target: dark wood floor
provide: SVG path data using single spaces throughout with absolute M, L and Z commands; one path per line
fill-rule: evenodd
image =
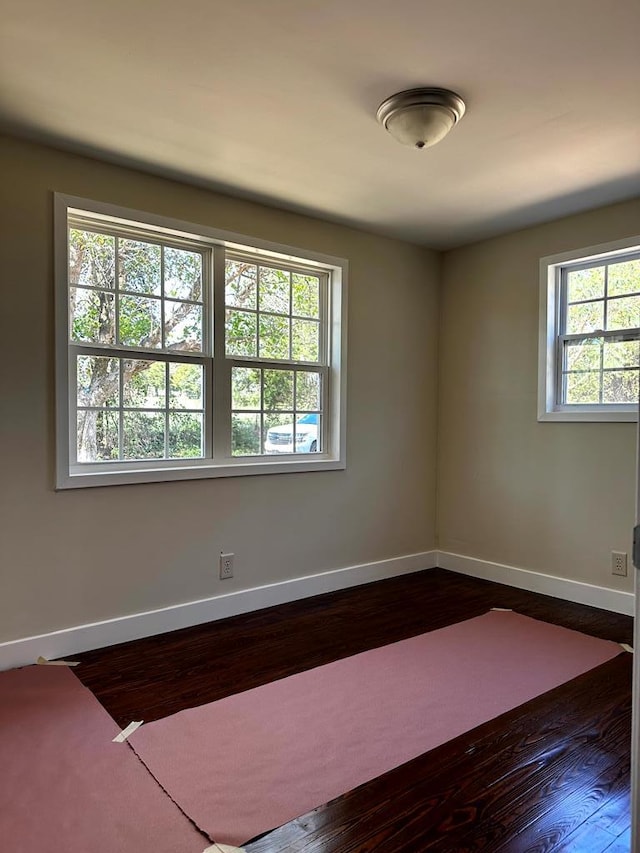
M 614 660 L 366 784 L 244 846 L 249 853 L 401 853 L 487 851 L 510 853 L 629 853 L 629 758 L 632 655 L 623 653 Z M 371 648 L 482 614 L 493 606 L 511 608 L 525 614 L 617 642 L 632 643 L 632 619 L 438 569 L 434 569 L 81 655 L 77 673 L 122 727 L 134 719 L 149 721 Z

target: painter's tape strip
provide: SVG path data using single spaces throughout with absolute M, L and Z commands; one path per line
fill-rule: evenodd
M 624 643 L 620 643 L 620 645 L 623 649 L 625 651 L 630 653 L 634 653 L 634 651 L 633 647 L 628 644 Z
M 39 655 L 36 662 L 39 665 L 64 666 L 71 666 L 71 667 L 79 665 L 79 661 L 60 660 L 56 660 L 50 661 Z
M 513 610 L 509 608 L 492 607 L 491 609 L 492 611 L 503 612 L 513 612 Z
M 206 848 L 202 853 L 246 853 L 246 851 L 242 848 L 232 846 L 224 844 L 217 844 L 215 843 L 211 846 Z
M 140 727 L 143 723 L 143 721 L 132 721 L 132 722 L 115 737 L 114 737 L 112 742 L 123 742 Z

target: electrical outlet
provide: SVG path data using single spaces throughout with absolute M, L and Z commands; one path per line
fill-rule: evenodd
M 627 553 L 623 552 L 611 551 L 612 569 L 612 575 L 627 577 Z
M 226 579 L 233 577 L 234 553 L 220 553 L 219 572 L 220 579 Z

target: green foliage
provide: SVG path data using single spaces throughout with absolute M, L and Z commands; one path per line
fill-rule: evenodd
M 123 367 L 123 403 L 124 407 L 157 409 L 165 407 L 166 399 L 166 371 L 164 362 L 145 360 L 127 359 L 122 361 Z
M 296 382 L 296 408 L 300 410 L 316 411 L 320 410 L 321 374 L 312 372 L 298 371 Z
M 202 258 L 200 254 L 170 247 L 164 249 L 165 277 L 165 295 L 176 299 L 202 300 Z
M 243 356 L 256 357 L 256 314 L 233 310 L 227 310 L 225 330 L 226 342 L 226 353 L 230 356 Z
M 232 370 L 232 408 L 235 410 L 247 409 L 252 410 L 259 410 L 261 407 L 261 380 L 262 370 L 255 368 L 234 367 Z
M 319 318 L 319 279 L 314 276 L 302 275 L 293 273 L 292 278 L 292 290 L 293 300 L 292 313 L 302 317 Z
M 75 229 L 69 229 L 69 279 L 71 284 L 107 289 L 113 289 L 115 285 L 115 238 L 107 235 Z
M 293 372 L 288 370 L 263 370 L 263 406 L 266 411 L 271 411 L 284 410 L 293 411 Z
M 121 238 L 118 242 L 119 264 L 119 289 L 144 294 L 161 295 L 161 249 L 159 245 Z
M 259 322 L 259 354 L 261 358 L 286 359 L 290 358 L 289 349 L 289 321 L 287 317 L 275 315 L 266 315 L 260 315 Z
M 77 356 L 76 362 L 77 384 L 77 402 L 78 406 L 95 407 L 119 407 L 119 382 L 120 360 L 115 358 L 96 356 Z
M 297 320 L 292 320 L 292 356 L 295 360 L 309 362 L 317 362 L 319 358 L 319 323 L 315 321 Z
M 640 292 L 640 259 L 609 265 L 608 270 L 608 292 L 609 296 L 614 296 L 623 295 Z
M 227 260 L 225 266 L 225 297 L 226 305 L 246 309 L 257 309 L 257 269 L 256 265 L 243 262 Z
M 259 311 L 273 312 L 286 315 L 290 314 L 291 278 L 291 274 L 287 271 L 261 266 L 259 276 Z
M 164 413 L 136 412 L 125 412 L 123 416 L 123 459 L 147 459 L 154 458 L 158 459 L 164 457 L 164 442 L 165 422 Z
M 174 458 L 194 458 L 201 457 L 203 453 L 203 415 L 187 412 L 172 412 L 169 416 L 169 457 Z
M 170 382 L 170 408 L 174 409 L 184 408 L 201 409 L 203 405 L 203 366 L 198 364 L 178 363 L 171 363 L 169 368 Z
M 119 327 L 120 343 L 126 346 L 140 347 L 161 346 L 161 326 L 160 301 L 156 299 L 123 295 L 120 298 Z
M 237 456 L 257 455 L 261 453 L 260 430 L 260 416 L 252 414 L 233 413 L 232 418 L 232 455 Z
M 569 271 L 567 285 L 568 283 L 567 298 L 569 302 L 576 302 L 584 300 L 604 298 L 605 266 L 586 269 Z

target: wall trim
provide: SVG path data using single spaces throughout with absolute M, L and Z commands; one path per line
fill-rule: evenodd
M 0 644 L 0 671 L 34 663 L 40 655 L 48 659 L 68 656 L 93 649 L 100 648 L 225 618 L 325 593 L 431 568 L 437 567 L 437 552 L 434 550 L 362 564 L 269 584 L 149 611 L 106 620 L 6 642 Z
M 546 574 L 530 570 L 443 551 L 437 551 L 437 565 L 441 568 L 546 595 L 627 615 L 634 616 L 634 593 L 621 591 Z

